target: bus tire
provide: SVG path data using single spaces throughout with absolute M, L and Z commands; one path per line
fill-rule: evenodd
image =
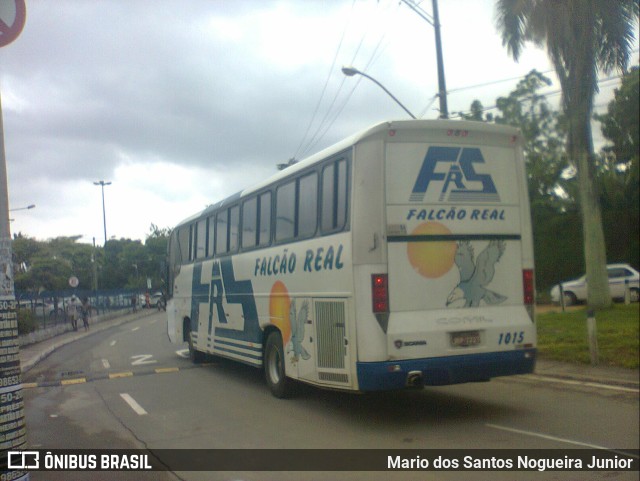
M 291 381 L 286 377 L 285 370 L 285 360 L 282 339 L 280 332 L 275 331 L 268 335 L 265 347 L 264 356 L 264 369 L 266 382 L 272 394 L 278 398 L 287 398 L 291 393 Z
M 202 363 L 205 359 L 205 354 L 195 349 L 193 342 L 191 330 L 189 329 L 187 333 L 188 343 L 189 357 L 192 363 L 197 364 Z

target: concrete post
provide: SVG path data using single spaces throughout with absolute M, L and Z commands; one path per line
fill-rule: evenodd
M 593 309 L 589 309 L 587 312 L 587 324 L 588 338 L 589 348 L 590 354 L 591 364 L 595 366 L 599 364 L 599 357 L 597 341 L 597 331 L 596 324 L 595 313 Z

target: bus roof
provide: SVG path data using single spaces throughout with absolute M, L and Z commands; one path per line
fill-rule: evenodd
M 180 222 L 177 227 L 193 221 L 217 210 L 225 205 L 230 204 L 245 196 L 258 191 L 271 184 L 287 177 L 294 175 L 298 172 L 315 163 L 344 151 L 361 141 L 391 129 L 398 130 L 408 130 L 438 128 L 438 129 L 449 128 L 460 130 L 471 130 L 483 132 L 500 133 L 507 135 L 519 135 L 519 129 L 511 126 L 474 121 L 446 120 L 439 119 L 435 120 L 428 120 L 417 119 L 413 120 L 397 120 L 381 122 L 371 126 L 332 145 L 300 161 L 257 184 L 243 190 L 208 206 L 204 209 Z

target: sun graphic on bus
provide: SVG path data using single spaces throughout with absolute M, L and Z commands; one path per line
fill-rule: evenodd
M 290 310 L 291 304 L 291 300 L 287 289 L 283 282 L 278 281 L 273 284 L 270 294 L 269 310 L 271 321 L 281 332 L 283 343 L 286 346 L 290 340 L 291 336 Z
M 430 278 L 437 278 L 447 273 L 453 267 L 457 246 L 455 241 L 434 241 L 432 242 L 409 242 L 407 245 L 407 252 L 409 261 L 416 272 L 425 277 Z M 445 226 L 437 222 L 427 222 L 421 224 L 412 231 L 410 235 L 450 235 L 451 231 Z

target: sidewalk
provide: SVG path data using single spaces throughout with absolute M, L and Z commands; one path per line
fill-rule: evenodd
M 634 389 L 640 389 L 639 370 L 604 366 L 592 366 L 584 364 L 575 364 L 543 359 L 537 359 L 535 375 L 587 383 L 593 383 L 624 387 Z M 108 320 L 98 320 L 90 325 L 90 330 L 86 331 L 81 327 L 76 331 L 69 331 L 46 340 L 25 346 L 20 348 L 21 369 L 24 374 L 57 349 L 69 343 L 112 327 L 127 323 L 145 316 L 155 313 L 156 309 L 141 309 L 136 313 L 131 313 Z
M 68 331 L 38 342 L 36 342 L 20 347 L 20 354 L 21 370 L 23 374 L 31 369 L 42 360 L 58 349 L 67 344 L 113 327 L 121 325 L 157 312 L 156 309 L 140 309 L 134 313 L 124 313 L 120 316 L 104 319 L 104 316 L 98 316 L 90 321 L 90 329 L 86 332 L 79 321 L 78 331 Z
M 640 388 L 639 370 L 608 366 L 593 366 L 585 364 L 576 364 L 544 359 L 538 359 L 536 363 L 536 375 L 576 381 L 588 383 L 594 383 L 631 388 L 636 390 Z

